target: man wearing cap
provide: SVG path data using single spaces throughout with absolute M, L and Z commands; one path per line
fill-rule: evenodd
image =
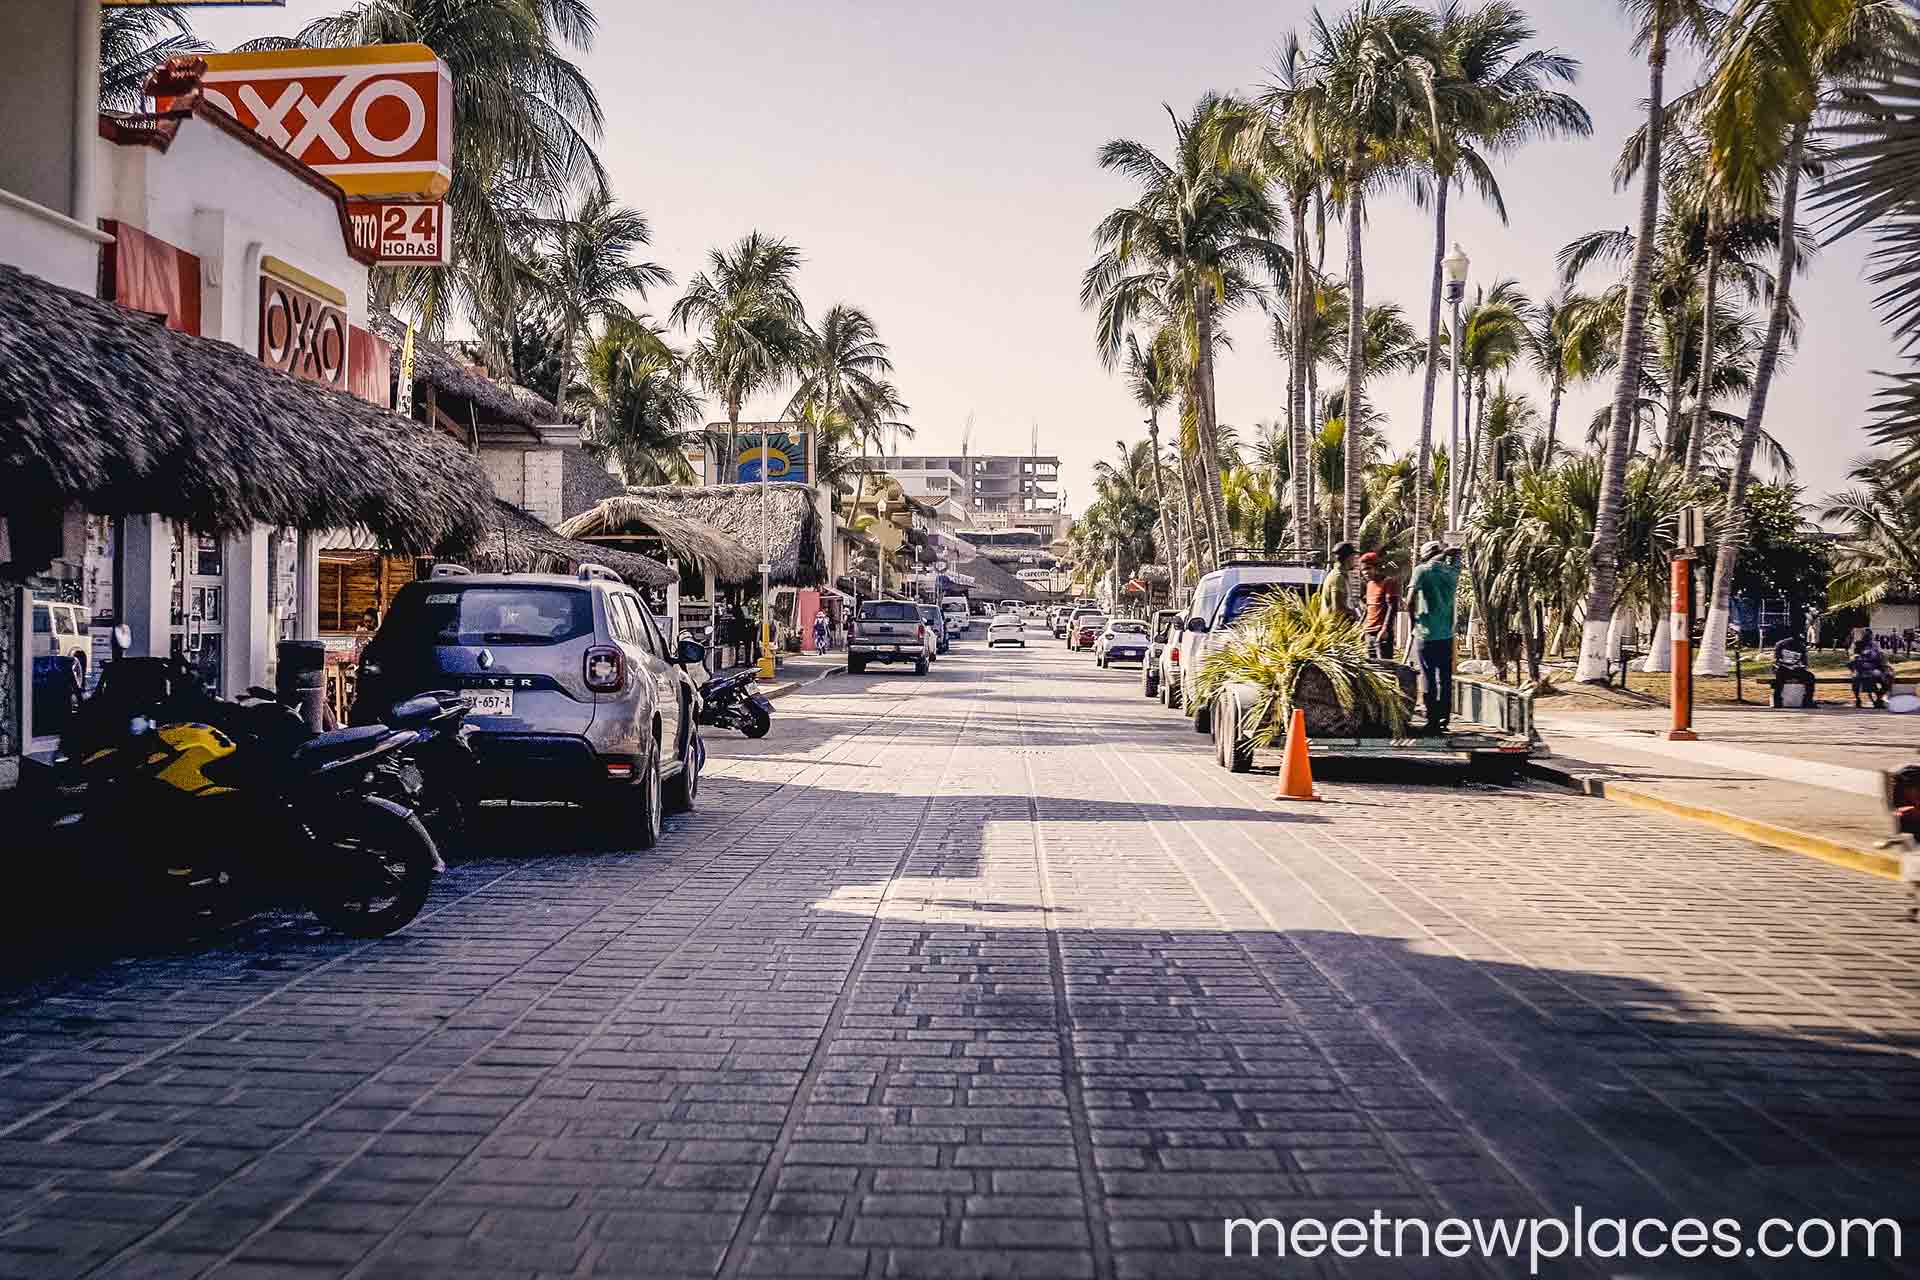
M 1369 657 L 1387 662 L 1393 660 L 1393 622 L 1401 601 L 1399 587 L 1378 552 L 1370 551 L 1361 555 L 1358 562 L 1366 579 L 1364 598 L 1365 604 L 1362 627 Z
M 1421 547 L 1420 562 L 1407 585 L 1407 599 L 1417 647 L 1428 735 L 1446 733 L 1450 714 L 1453 666 L 1453 634 L 1457 583 L 1459 572 L 1459 549 L 1434 540 Z
M 1343 541 L 1333 548 L 1334 565 L 1322 583 L 1319 594 L 1320 602 L 1350 620 L 1353 616 L 1353 610 L 1349 602 L 1350 582 L 1350 571 L 1357 552 L 1356 546 L 1352 542 Z

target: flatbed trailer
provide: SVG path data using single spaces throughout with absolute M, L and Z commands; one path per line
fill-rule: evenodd
M 1483 772 L 1512 774 L 1529 759 L 1548 754 L 1547 745 L 1536 729 L 1533 716 L 1533 692 L 1470 676 L 1456 676 L 1453 683 L 1451 731 L 1442 736 L 1416 737 L 1322 735 L 1308 740 L 1311 758 L 1465 764 Z M 1216 761 L 1231 772 L 1246 772 L 1254 766 L 1253 738 L 1261 726 L 1252 722 L 1249 710 L 1257 699 L 1257 690 L 1245 683 L 1226 686 L 1217 696 L 1212 721 Z M 1231 735 L 1226 726 L 1238 726 Z M 1284 744 L 1284 732 L 1275 748 Z

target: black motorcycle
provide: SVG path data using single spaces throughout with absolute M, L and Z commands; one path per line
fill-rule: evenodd
M 101 685 L 76 717 L 51 778 L 52 836 L 90 859 L 112 858 L 122 873 L 102 881 L 142 909 L 156 906 L 221 922 L 290 900 L 299 900 L 330 926 L 357 936 L 384 936 L 402 927 L 416 915 L 443 864 L 432 838 L 409 808 L 380 793 L 379 769 L 419 740 L 418 733 L 374 725 L 311 736 L 300 716 L 254 692 L 246 702 L 229 702 L 207 696 L 186 664 L 165 659 L 121 658 L 102 671 Z
M 702 726 L 739 729 L 749 739 L 760 739 L 770 731 L 772 706 L 769 699 L 753 691 L 754 673 L 749 669 L 711 678 L 700 690 L 701 707 L 696 720 Z
M 375 774 L 381 793 L 414 811 L 442 850 L 454 850 L 466 834 L 475 761 L 470 742 L 471 728 L 464 723 L 471 709 L 458 692 L 437 689 L 394 704 L 381 721 L 394 730 L 415 733 L 415 742 L 382 761 Z

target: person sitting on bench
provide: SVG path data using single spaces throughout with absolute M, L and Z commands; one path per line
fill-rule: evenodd
M 1883 651 L 1872 636 L 1868 635 L 1856 644 L 1848 666 L 1853 675 L 1852 686 L 1855 708 L 1861 707 L 1860 697 L 1864 693 L 1869 696 L 1874 707 L 1885 709 L 1887 694 L 1891 691 L 1893 673 Z
M 1771 706 L 1777 708 L 1784 707 L 1783 690 L 1787 685 L 1796 684 L 1802 687 L 1801 706 L 1810 707 L 1815 706 L 1815 678 L 1808 666 L 1808 648 L 1805 636 L 1798 628 L 1792 628 L 1773 648 L 1773 673 L 1771 689 Z

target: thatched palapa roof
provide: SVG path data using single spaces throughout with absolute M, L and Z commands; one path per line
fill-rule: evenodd
M 478 572 L 575 573 L 581 563 L 597 563 L 617 573 L 630 587 L 663 588 L 675 580 L 675 576 L 663 563 L 633 552 L 567 539 L 521 508 L 496 497 L 488 526 L 467 542 L 444 546 L 441 553 Z
M 0 265 L 0 511 L 12 500 L 79 504 L 98 515 L 156 513 L 210 532 L 231 532 L 262 524 L 319 530 L 363 525 L 396 551 L 423 552 L 482 525 L 491 487 L 476 458 L 442 435 L 348 395 L 276 371 L 229 344 L 172 331 L 151 317 Z
M 743 583 L 757 576 L 757 558 L 737 541 L 711 526 L 676 514 L 665 505 L 625 492 L 603 500 L 557 526 L 564 536 L 582 539 L 631 539 L 657 542 L 670 555 L 727 584 Z
M 528 428 L 563 422 L 562 411 L 529 389 L 498 382 L 473 369 L 453 351 L 415 332 L 413 381 L 435 388 L 441 410 L 462 427 L 506 424 Z M 389 314 L 372 317 L 371 328 L 391 345 L 390 368 L 393 379 L 398 379 L 404 347 L 406 324 Z
M 712 568 L 717 580 L 731 584 L 755 580 L 763 540 L 761 487 L 755 484 L 704 487 L 668 486 L 632 487 L 559 526 L 565 536 L 582 538 L 653 531 L 680 555 Z M 825 581 L 825 565 L 812 489 L 794 483 L 776 483 L 766 486 L 766 510 L 771 546 L 771 578 L 779 585 L 814 586 Z M 688 544 L 684 552 L 660 521 L 678 520 L 677 537 L 690 538 L 704 530 L 708 544 L 717 536 L 720 542 L 745 554 L 745 564 L 722 565 Z

